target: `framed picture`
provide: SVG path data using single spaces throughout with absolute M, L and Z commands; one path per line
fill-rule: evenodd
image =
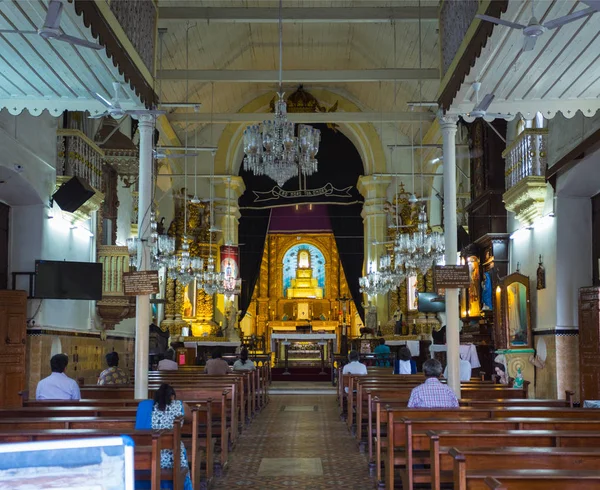
M 529 278 L 519 273 L 513 273 L 503 279 L 501 285 L 501 289 L 506 337 L 507 341 L 507 349 L 529 348 L 532 346 L 531 331 L 531 320 L 529 292 Z

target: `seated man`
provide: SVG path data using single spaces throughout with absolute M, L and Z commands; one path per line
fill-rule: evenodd
M 217 349 L 213 351 L 211 359 L 207 361 L 204 372 L 209 375 L 225 375 L 230 372 L 228 363 L 222 358 L 221 350 Z
M 357 350 L 353 350 L 349 352 L 348 358 L 350 362 L 344 366 L 342 371 L 342 375 L 354 374 L 355 375 L 367 375 L 367 368 L 365 364 L 359 362 L 359 354 Z M 348 386 L 345 389 L 346 394 L 348 391 Z
M 170 348 L 166 352 L 163 360 L 159 361 L 158 366 L 158 371 L 165 370 L 178 370 L 178 365 L 175 359 L 175 353 L 174 349 Z
M 470 362 L 463 357 L 465 355 L 462 353 L 460 353 L 460 367 L 459 376 L 461 382 L 470 380 L 472 375 L 472 368 Z M 448 379 L 448 366 L 446 366 L 443 376 L 446 379 Z
M 113 351 L 106 354 L 106 360 L 108 367 L 100 375 L 97 384 L 100 385 L 106 385 L 129 384 L 129 379 L 127 373 L 118 367 L 119 359 L 118 353 Z
M 36 391 L 36 399 L 41 400 L 47 399 L 50 400 L 78 400 L 81 398 L 79 386 L 76 381 L 66 376 L 64 372 L 68 364 L 68 356 L 64 354 L 56 354 L 51 358 L 50 363 L 52 374 L 39 382 Z
M 429 359 L 423 365 L 423 372 L 426 379 L 424 383 L 416 387 L 411 391 L 411 395 L 408 402 L 408 408 L 458 408 L 459 404 L 455 393 L 447 386 L 440 383 L 439 378 L 442 373 L 442 367 L 440 362 L 435 359 Z

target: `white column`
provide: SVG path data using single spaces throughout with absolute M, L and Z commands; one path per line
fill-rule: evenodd
M 440 125 L 443 137 L 443 168 L 444 190 L 444 224 L 445 246 L 445 265 L 456 265 L 457 257 L 457 227 L 456 198 L 456 144 L 455 140 L 458 120 L 457 116 L 440 116 Z M 447 350 L 448 384 L 460 400 L 460 360 L 459 353 L 460 349 L 459 328 L 459 289 L 446 289 L 446 311 L 447 323 L 446 328 Z
M 392 180 L 392 177 L 370 176 L 361 176 L 358 181 L 357 187 L 364 199 L 363 209 L 361 214 L 364 226 L 364 260 L 363 273 L 367 273 L 369 263 L 375 263 L 375 268 L 379 267 L 378 259 L 386 250 L 383 244 L 387 239 L 387 215 L 384 210 L 384 206 L 387 200 L 387 190 Z M 376 305 L 378 322 L 384 324 L 389 320 L 388 301 L 388 294 L 366 298 Z
M 139 151 L 139 179 L 138 184 L 139 190 L 138 213 L 138 270 L 141 271 L 150 269 L 150 245 L 148 241 L 151 232 L 150 227 L 150 220 L 152 200 L 152 155 L 153 121 L 152 116 L 140 116 L 138 129 L 140 134 Z M 135 398 L 140 399 L 148 399 L 149 328 L 151 318 L 150 299 L 149 295 L 136 296 L 135 382 Z

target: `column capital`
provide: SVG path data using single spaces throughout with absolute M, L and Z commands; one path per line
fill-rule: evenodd
M 154 116 L 151 114 L 140 114 L 142 115 L 137 115 L 133 117 L 138 120 L 138 124 L 140 129 L 143 127 L 147 129 L 147 128 L 151 128 L 154 122 Z
M 216 195 L 225 199 L 237 200 L 244 192 L 246 188 L 242 178 L 243 177 L 231 175 L 232 176 L 220 176 L 215 178 L 215 189 Z
M 392 177 L 386 176 L 365 175 L 358 178 L 357 188 L 360 193 L 366 200 L 386 198 L 387 196 L 387 190 L 392 181 Z
M 457 131 L 457 125 L 459 118 L 459 116 L 453 114 L 443 113 L 442 111 L 438 111 L 438 117 L 441 131 Z

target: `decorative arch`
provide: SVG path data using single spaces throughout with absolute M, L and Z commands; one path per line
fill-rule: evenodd
M 347 123 L 339 125 L 340 130 L 353 144 L 359 153 L 363 164 L 365 175 L 369 175 L 373 173 L 383 173 L 387 172 L 385 152 L 380 138 L 373 125 L 369 123 Z M 231 123 L 226 126 L 219 139 L 217 152 L 215 156 L 215 173 L 222 174 L 238 175 L 243 156 L 242 139 L 246 124 Z M 337 102 L 339 110 L 345 112 L 360 112 L 361 110 L 357 105 L 343 96 L 325 89 L 311 90 L 311 93 L 321 101 L 332 105 Z M 274 94 L 270 92 L 256 98 L 240 109 L 239 113 L 253 113 L 267 110 Z

